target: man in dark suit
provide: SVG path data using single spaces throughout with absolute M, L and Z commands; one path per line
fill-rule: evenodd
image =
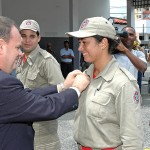
M 53 86 L 40 89 L 36 89 L 32 90 L 28 89 L 24 89 L 23 84 L 18 80 L 14 77 L 9 74 L 14 70 L 18 61 L 18 57 L 22 56 L 22 52 L 20 50 L 21 41 L 21 37 L 19 32 L 13 20 L 6 17 L 1 16 L 0 19 L 0 150 L 33 150 L 34 131 L 32 127 L 32 122 L 49 120 L 58 118 L 60 116 L 68 112 L 76 109 L 78 105 L 78 98 L 83 90 L 88 86 L 89 82 L 89 78 L 84 74 L 77 70 L 69 74 L 64 82 L 64 83 Z

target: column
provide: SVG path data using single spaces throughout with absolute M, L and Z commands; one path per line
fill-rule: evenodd
M 127 26 L 131 26 L 135 28 L 135 16 L 134 12 L 133 1 L 131 0 L 127 0 Z
M 69 31 L 74 31 L 79 29 L 79 11 L 78 0 L 69 0 L 69 25 L 70 23 L 69 27 Z M 74 69 L 79 69 L 79 65 L 80 59 L 78 48 L 78 40 L 75 38 L 70 37 L 69 39 L 70 43 L 70 47 L 73 49 L 75 57 L 74 62 Z

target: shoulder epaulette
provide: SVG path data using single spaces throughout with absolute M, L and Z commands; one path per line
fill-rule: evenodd
M 129 71 L 122 67 L 120 67 L 120 70 L 127 76 L 129 80 L 134 81 L 138 80 L 136 79 L 135 78 Z
M 45 50 L 41 49 L 40 52 L 41 55 L 45 58 L 51 58 L 52 55 Z

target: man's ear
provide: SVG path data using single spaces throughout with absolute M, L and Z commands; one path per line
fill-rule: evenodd
M 39 37 L 38 42 L 40 42 L 41 38 L 40 34 Z
M 0 39 L 0 54 L 3 54 L 4 52 L 4 47 L 5 41 L 2 39 Z

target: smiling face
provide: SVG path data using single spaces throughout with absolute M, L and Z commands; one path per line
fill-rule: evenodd
M 93 37 L 89 37 L 87 38 L 83 38 L 79 39 L 79 46 L 78 50 L 82 53 L 85 61 L 91 63 L 95 63 L 99 61 L 99 60 L 107 55 L 108 55 L 108 48 L 107 39 L 105 38 L 103 38 L 101 42 L 99 42 Z
M 10 38 L 8 42 L 4 41 L 4 39 L 0 39 L 0 70 L 1 68 L 4 72 L 8 73 L 11 73 L 16 67 L 18 59 L 18 58 L 22 56 L 22 53 L 20 49 L 21 43 L 21 38 L 20 34 L 18 30 L 14 25 L 11 29 L 11 34 Z
M 26 30 L 22 30 L 20 31 L 22 39 L 22 46 L 24 53 L 28 55 L 37 47 L 39 40 L 40 42 L 40 38 L 39 34 L 38 36 L 36 32 L 28 29 L 24 29 Z
M 127 31 L 128 33 L 128 38 L 123 38 L 122 36 L 121 40 L 125 47 L 126 47 L 131 50 L 133 48 L 133 44 L 136 39 L 136 34 L 134 29 L 130 27 L 126 27 L 128 28 L 124 28 L 123 31 Z

